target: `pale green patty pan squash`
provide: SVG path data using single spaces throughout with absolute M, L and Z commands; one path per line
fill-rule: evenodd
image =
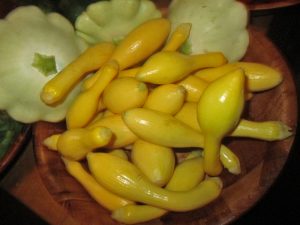
M 42 120 L 43 121 L 55 122 L 64 120 L 68 107 L 79 91 L 79 87 L 74 88 L 71 94 L 61 103 L 55 106 L 47 106 L 40 98 L 40 93 L 44 84 L 59 72 L 63 68 L 78 56 L 87 46 L 85 42 L 77 36 L 71 23 L 61 15 L 57 13 L 51 13 L 45 14 L 42 10 L 35 6 L 20 6 L 9 13 L 5 18 L 0 20 L 0 109 L 6 110 L 11 117 L 16 120 L 25 123 L 31 123 Z

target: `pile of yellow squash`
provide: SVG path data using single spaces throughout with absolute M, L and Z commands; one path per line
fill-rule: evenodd
M 112 218 L 122 223 L 131 224 L 148 221 L 163 216 L 169 211 L 183 212 L 204 206 L 218 197 L 222 190 L 222 181 L 220 175 L 224 168 L 233 174 L 239 174 L 241 170 L 238 156 L 221 142 L 226 136 L 255 138 L 268 141 L 281 140 L 292 135 L 291 129 L 280 121 L 255 122 L 242 118 L 245 102 L 250 101 L 254 92 L 264 91 L 273 88 L 281 83 L 283 78 L 279 71 L 259 63 L 242 62 L 228 63 L 222 52 L 214 52 L 196 55 L 184 55 L 177 50 L 187 39 L 192 28 L 190 23 L 181 24 L 170 34 L 170 20 L 163 18 L 148 20 L 136 28 L 116 47 L 111 43 L 100 43 L 90 47 L 45 85 L 41 93 L 41 99 L 48 105 L 59 105 L 78 82 L 84 79 L 81 91 L 69 109 L 66 118 L 67 131 L 53 135 L 45 139 L 44 143 L 49 149 L 58 151 L 61 155 L 67 171 L 76 179 L 99 204 L 112 212 Z M 84 169 L 81 162 L 87 160 L 88 170 Z M 185 153 L 179 153 L 184 147 Z

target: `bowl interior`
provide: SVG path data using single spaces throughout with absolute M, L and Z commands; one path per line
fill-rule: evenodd
M 279 174 L 287 159 L 293 143 L 294 137 L 291 137 L 283 141 L 275 142 L 268 142 L 244 138 L 229 138 L 225 140 L 229 147 L 236 153 L 240 160 L 242 169 L 242 173 L 237 176 L 224 171 L 221 175 L 224 184 L 224 188 L 221 195 L 218 199 L 204 207 L 196 210 L 184 213 L 170 213 L 159 219 L 148 222 L 143 224 L 192 224 L 210 224 L 217 225 L 226 224 L 236 219 L 252 207 L 265 193 L 273 183 Z M 56 124 L 41 122 L 34 127 L 34 140 L 35 152 L 39 170 L 42 179 L 49 192 L 53 197 L 61 206 L 65 207 L 69 214 L 82 224 L 87 225 L 93 224 L 98 225 L 119 224 L 110 218 L 110 213 L 95 202 L 91 198 L 76 180 L 71 177 L 66 171 L 59 155 L 55 152 L 47 150 L 42 143 L 45 138 L 53 134 L 61 132 L 65 130 L 65 123 Z M 255 94 L 251 100 L 247 104 L 244 117 L 255 121 L 276 120 L 280 120 L 295 130 L 297 119 L 297 106 L 295 86 L 291 72 L 283 57 L 274 45 L 264 35 L 253 28 L 249 28 L 251 35 L 250 45 L 246 55 L 243 60 L 263 63 L 273 67 L 281 71 L 284 76 L 284 80 L 281 85 L 271 90 L 264 92 Z

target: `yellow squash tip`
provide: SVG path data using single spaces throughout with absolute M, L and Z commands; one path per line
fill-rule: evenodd
M 96 128 L 96 132 L 99 132 L 99 136 L 105 138 L 109 138 L 113 135 L 111 130 L 109 128 L 103 127 L 98 127 L 100 128 Z
M 238 166 L 234 167 L 228 168 L 228 171 L 233 174 L 237 175 L 241 173 L 241 168 Z
M 223 187 L 223 182 L 221 178 L 219 177 L 211 177 L 207 178 L 207 179 L 211 180 L 216 183 L 219 187 L 221 190 Z
M 52 105 L 52 104 L 56 103 L 56 99 L 59 94 L 56 90 L 55 88 L 50 88 L 52 87 L 45 86 L 42 91 L 40 95 L 42 101 L 48 105 Z
M 59 150 L 57 148 L 57 143 L 60 136 L 60 134 L 55 134 L 53 135 L 52 135 L 48 137 L 45 140 L 44 138 L 43 145 L 44 145 L 49 149 L 55 151 Z

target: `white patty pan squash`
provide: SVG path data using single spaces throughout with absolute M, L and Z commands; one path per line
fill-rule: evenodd
M 186 47 L 185 52 L 192 54 L 220 51 L 226 56 L 229 62 L 239 61 L 245 54 L 249 44 L 249 36 L 247 28 L 248 22 L 248 11 L 244 4 L 235 0 L 172 0 L 171 4 L 170 4 L 168 17 L 172 23 L 173 29 L 179 24 L 185 22 L 193 23 L 189 39 L 185 46 Z
M 55 106 L 51 107 L 44 104 L 40 98 L 40 93 L 44 84 L 54 76 L 64 67 L 79 55 L 86 47 L 85 42 L 77 36 L 71 23 L 61 15 L 56 13 L 52 13 L 46 14 L 35 6 L 23 6 L 15 9 L 8 14 L 5 18 L 0 20 L 0 109 L 6 110 L 11 117 L 16 120 L 25 123 L 32 123 L 40 120 L 52 122 L 56 122 L 64 119 L 68 107 L 80 88 L 75 88 L 65 101 Z
M 108 1 L 101 1 L 88 5 L 85 11 L 76 19 L 75 23 L 75 27 L 77 31 L 78 35 L 85 39 L 88 43 L 92 44 L 103 41 L 112 42 L 117 43 L 125 37 L 129 32 L 142 23 L 148 20 L 155 18 L 159 18 L 162 16 L 160 11 L 158 10 L 153 2 L 149 0 L 112 0 Z

